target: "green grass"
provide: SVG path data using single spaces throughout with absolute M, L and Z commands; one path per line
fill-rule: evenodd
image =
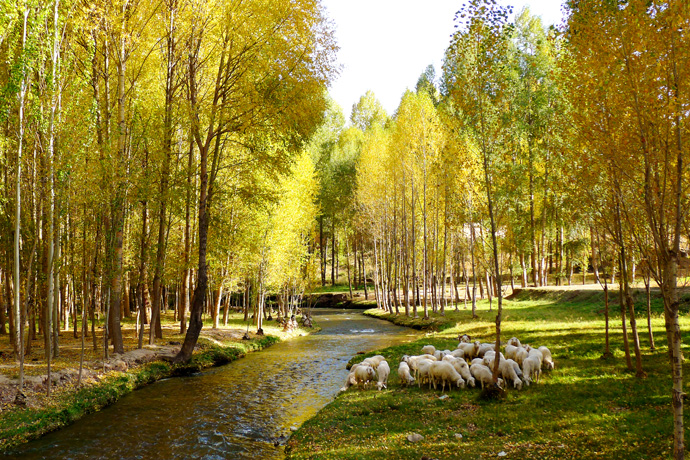
M 595 291 L 565 292 L 544 292 L 524 291 L 511 301 L 505 301 L 503 339 L 518 336 L 524 343 L 549 346 L 556 363 L 555 371 L 544 373 L 540 384 L 527 387 L 521 391 L 509 390 L 505 400 L 489 402 L 481 400 L 479 389 L 453 390 L 447 400 L 439 400 L 440 391 L 401 387 L 397 373 L 397 364 L 403 354 L 419 354 L 423 345 L 430 344 L 443 349 L 456 347 L 458 333 L 466 333 L 482 341 L 494 341 L 494 312 L 488 313 L 488 302 L 479 302 L 478 319 L 472 319 L 469 310 L 447 311 L 444 318 L 438 319 L 440 332 L 433 332 L 418 341 L 356 356 L 350 364 L 380 352 L 388 359 L 392 369 L 388 391 L 350 389 L 342 394 L 294 433 L 287 447 L 290 459 L 319 459 L 460 458 L 464 459 L 495 458 L 499 452 L 506 451 L 506 458 L 525 459 L 651 459 L 670 458 L 672 445 L 672 422 L 670 404 L 671 381 L 666 348 L 661 301 L 656 296 L 653 301 L 653 327 L 657 350 L 650 351 L 647 337 L 644 292 L 637 294 L 638 325 L 643 353 L 643 366 L 649 377 L 640 380 L 626 370 L 616 295 L 611 295 L 611 343 L 614 358 L 601 360 L 604 344 L 603 293 Z M 690 321 L 685 310 L 681 322 L 685 344 L 690 337 Z M 405 438 L 414 431 L 426 438 L 415 445 Z M 683 369 L 688 373 L 690 362 Z

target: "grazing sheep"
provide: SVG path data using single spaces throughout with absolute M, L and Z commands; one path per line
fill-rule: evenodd
M 490 350 L 485 353 L 485 354 L 483 358 L 484 362 L 487 366 L 491 368 L 491 367 L 488 363 L 490 359 L 492 363 L 495 358 L 495 351 L 491 350 Z M 503 354 L 499 352 L 500 357 L 501 361 L 505 360 L 505 358 Z
M 387 388 L 387 383 L 390 372 L 390 368 L 387 362 L 385 360 L 380 362 L 376 371 L 377 371 L 378 380 L 377 387 L 380 391 L 382 388 Z
M 376 373 L 374 369 L 370 366 L 366 365 L 360 365 L 354 371 L 356 383 L 360 389 L 367 384 L 367 383 L 376 379 Z
M 386 358 L 381 355 L 377 355 L 370 357 L 363 360 L 362 363 L 370 365 L 375 370 L 376 370 L 380 362 L 384 361 L 385 359 Z
M 510 359 L 514 359 L 515 357 L 516 351 L 517 353 L 519 347 L 508 344 L 505 348 L 505 354 L 506 358 Z
M 470 359 L 476 357 L 480 344 L 478 341 L 471 343 L 459 343 L 457 348 L 463 350 L 465 358 Z
M 463 334 L 458 336 L 458 339 L 460 343 L 471 343 L 471 338 L 470 336 L 466 334 Z
M 542 353 L 543 358 L 542 367 L 545 365 L 547 369 L 551 370 L 555 369 L 555 364 L 552 357 L 550 350 L 546 347 L 542 346 L 537 349 Z
M 541 372 L 541 362 L 536 354 L 533 354 L 524 359 L 522 364 L 523 378 L 524 382 L 528 387 L 532 380 L 533 376 L 536 376 L 535 382 L 538 383 Z
M 421 349 L 422 354 L 427 354 L 434 355 L 436 351 L 435 347 L 432 345 L 426 345 Z
M 449 355 L 451 354 L 450 350 L 446 350 L 440 351 L 442 350 L 436 350 L 435 354 L 434 352 L 434 357 L 439 361 L 441 361 L 444 356 Z
M 537 349 L 533 348 L 528 345 L 528 346 L 524 348 L 528 351 L 528 356 L 535 356 L 539 361 L 540 369 L 543 362 L 544 358 L 544 357 L 541 351 Z
M 515 361 L 502 359 L 499 362 L 499 371 L 505 382 L 512 381 L 515 389 L 521 390 L 523 383 L 521 379 L 517 374 L 511 363 Z M 493 370 L 494 361 L 492 358 L 488 369 Z
M 482 364 L 473 364 L 470 368 L 470 370 L 475 379 L 480 381 L 482 390 L 485 385 L 489 385 L 493 383 L 493 376 L 491 370 L 487 367 Z M 500 378 L 497 379 L 497 384 L 499 388 L 503 388 L 503 380 Z
M 473 387 L 475 386 L 475 380 L 470 373 L 469 366 L 463 358 L 456 358 L 450 355 L 444 357 L 443 360 L 451 363 L 455 369 L 463 378 L 466 382 L 468 386 Z
M 507 361 L 513 368 L 518 378 L 519 378 L 524 381 L 523 376 L 522 370 L 521 369 L 517 362 L 512 359 L 506 359 L 506 363 Z
M 344 386 L 339 390 L 340 392 L 345 391 L 351 386 L 357 384 L 357 383 L 354 370 L 348 374 L 348 375 Z
M 415 380 L 410 374 L 410 366 L 404 361 L 399 364 L 398 374 L 403 385 L 408 386 L 412 384 Z
M 446 382 L 450 383 L 448 384 L 450 389 L 454 383 L 458 388 L 464 388 L 465 382 L 462 377 L 448 361 L 442 361 L 438 362 L 432 362 L 430 369 L 430 377 L 435 390 L 437 381 L 442 382 L 442 391 L 444 391 Z
M 402 357 L 402 361 L 406 362 L 409 366 L 415 378 L 417 378 L 418 374 L 418 369 L 417 365 L 418 361 L 424 359 L 432 361 L 436 361 L 436 359 L 433 355 L 429 355 L 411 356 L 405 355 Z
M 457 358 L 464 358 L 465 356 L 465 354 L 463 350 L 459 348 L 453 351 L 452 351 L 450 355 Z
M 512 337 L 508 342 L 508 344 L 519 348 L 520 347 L 522 346 L 518 338 L 516 337 Z
M 491 350 L 495 351 L 495 344 L 482 343 L 480 345 L 476 356 L 479 357 L 483 357 L 486 352 Z
M 526 349 L 518 346 L 518 350 L 517 350 L 513 359 L 521 366 L 523 362 L 528 356 L 529 355 Z
M 417 377 L 418 387 L 421 387 L 421 384 L 428 380 L 429 383 L 429 388 L 431 388 L 431 382 L 429 373 L 431 366 L 435 361 L 430 360 L 426 359 L 421 359 L 416 362 L 417 368 Z
M 471 361 L 470 365 L 479 364 L 484 364 L 484 362 L 483 358 L 475 358 Z

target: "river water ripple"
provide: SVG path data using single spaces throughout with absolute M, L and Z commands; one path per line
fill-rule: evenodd
M 322 328 L 319 333 L 280 343 L 227 365 L 209 370 L 195 376 L 166 379 L 129 394 L 112 406 L 83 418 L 70 426 L 19 447 L 3 458 L 42 459 L 279 459 L 284 457 L 281 436 L 289 436 L 292 427 L 300 425 L 333 399 L 347 376 L 346 364 L 354 354 L 412 340 L 416 333 L 387 322 L 366 317 L 355 310 L 315 310 L 315 319 Z

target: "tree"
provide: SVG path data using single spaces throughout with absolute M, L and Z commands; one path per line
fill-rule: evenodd
M 498 308 L 496 318 L 496 348 L 500 348 L 500 332 L 502 313 L 502 294 L 496 219 L 494 206 L 496 198 L 494 194 L 496 168 L 495 164 L 499 163 L 500 143 L 503 139 L 505 126 L 502 120 L 506 97 L 506 81 L 504 77 L 508 44 L 512 29 L 506 21 L 512 9 L 497 5 L 490 0 L 471 0 L 460 11 L 457 16 L 463 28 L 454 35 L 446 56 L 446 87 L 449 91 L 449 96 L 465 120 L 465 125 L 475 138 L 481 152 L 493 252 L 493 267 L 498 296 Z M 499 360 L 497 358 L 493 371 L 493 380 L 497 383 Z
M 190 63 L 187 83 L 190 89 L 190 101 L 192 133 L 199 152 L 200 189 L 198 219 L 199 262 L 189 326 L 182 348 L 174 361 L 183 362 L 190 358 L 202 326 L 201 315 L 206 298 L 208 271 L 206 260 L 210 213 L 215 192 L 214 188 L 219 169 L 224 165 L 222 145 L 225 141 L 236 142 L 239 134 L 252 135 L 245 144 L 256 161 L 264 161 L 268 167 L 281 168 L 290 151 L 312 132 L 325 108 L 323 90 L 334 72 L 331 54 L 335 48 L 318 2 L 305 0 L 298 6 L 291 2 L 272 2 L 270 8 L 262 2 L 226 6 L 229 14 L 200 18 L 201 29 L 191 31 L 195 54 Z M 286 147 L 269 151 L 261 144 L 271 140 Z M 216 76 L 210 82 L 202 79 L 207 74 L 210 66 Z M 214 50 L 213 60 L 201 54 Z M 276 157 L 261 157 L 268 153 L 277 153 Z M 213 28 L 208 24 L 216 20 Z

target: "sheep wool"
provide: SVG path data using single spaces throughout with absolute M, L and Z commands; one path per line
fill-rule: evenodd
M 387 384 L 390 372 L 390 368 L 387 362 L 385 360 L 380 362 L 377 368 L 377 374 L 378 378 L 377 387 L 380 391 L 383 388 L 387 388 Z
M 407 386 L 414 383 L 415 379 L 410 375 L 410 370 L 409 365 L 403 361 L 399 363 L 398 374 L 403 385 Z

